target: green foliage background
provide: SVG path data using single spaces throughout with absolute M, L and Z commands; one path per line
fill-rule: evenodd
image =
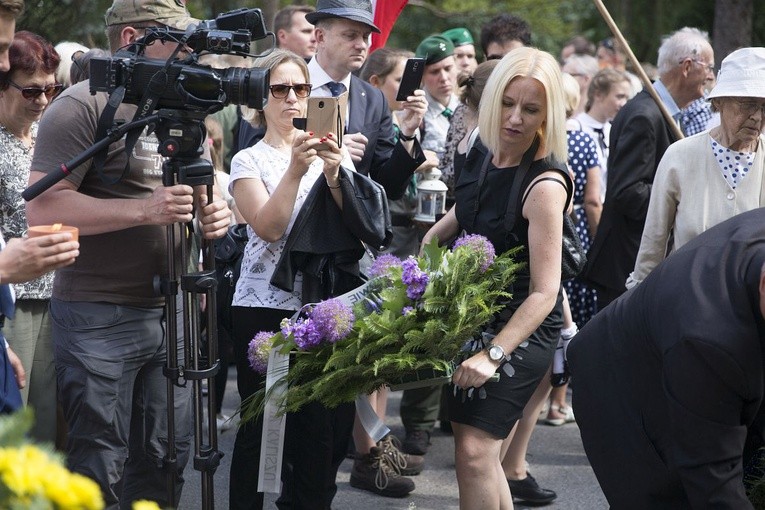
M 410 0 L 392 33 L 388 43 L 393 46 L 414 49 L 420 40 L 432 33 L 456 26 L 466 26 L 478 37 L 480 25 L 490 17 L 500 12 L 513 12 L 530 22 L 534 36 L 534 45 L 557 54 L 562 43 L 573 35 L 582 34 L 596 41 L 611 34 L 591 0 L 515 0 L 511 2 L 484 0 Z M 683 26 L 694 26 L 712 33 L 715 6 L 736 9 L 736 5 L 752 1 L 755 14 L 765 10 L 765 0 L 630 0 L 605 0 L 606 5 L 640 60 L 654 62 L 661 36 Z M 19 21 L 19 28 L 40 33 L 54 43 L 64 40 L 75 40 L 90 46 L 105 46 L 103 15 L 112 0 L 27 0 L 27 14 Z M 292 3 L 314 3 L 313 1 L 245 0 L 188 0 L 189 10 L 199 18 L 211 18 L 218 13 L 241 7 L 257 7 L 263 9 L 269 27 L 273 12 L 280 7 Z M 763 45 L 765 33 L 765 17 L 754 15 L 751 45 Z

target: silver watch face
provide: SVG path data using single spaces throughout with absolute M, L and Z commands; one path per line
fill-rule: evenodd
M 494 361 L 501 361 L 504 357 L 504 351 L 500 346 L 494 345 L 489 348 L 488 352 L 490 359 Z

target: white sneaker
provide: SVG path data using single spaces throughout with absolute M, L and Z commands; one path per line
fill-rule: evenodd
M 227 415 L 220 413 L 218 413 L 216 417 L 216 423 L 218 432 L 224 432 L 231 429 L 234 425 L 232 419 Z

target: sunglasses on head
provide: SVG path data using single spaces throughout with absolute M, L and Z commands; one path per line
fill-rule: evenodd
M 290 90 L 294 90 L 295 94 L 298 98 L 305 98 L 309 96 L 312 89 L 312 84 L 296 84 L 292 85 L 282 84 L 277 84 L 275 85 L 270 85 L 269 88 L 273 97 L 277 99 L 281 99 L 286 98 L 289 94 Z
M 63 88 L 63 84 L 58 84 L 48 85 L 43 88 L 39 87 L 22 87 L 10 80 L 9 79 L 9 84 L 21 92 L 23 98 L 29 100 L 34 100 L 44 93 L 47 99 L 51 99 L 57 95 Z

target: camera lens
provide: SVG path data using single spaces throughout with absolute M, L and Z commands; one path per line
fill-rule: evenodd
M 268 69 L 255 68 L 246 69 L 240 68 L 229 68 L 223 71 L 223 90 L 226 94 L 227 102 L 237 104 L 242 104 L 261 111 L 267 102 L 269 79 L 269 73 Z

